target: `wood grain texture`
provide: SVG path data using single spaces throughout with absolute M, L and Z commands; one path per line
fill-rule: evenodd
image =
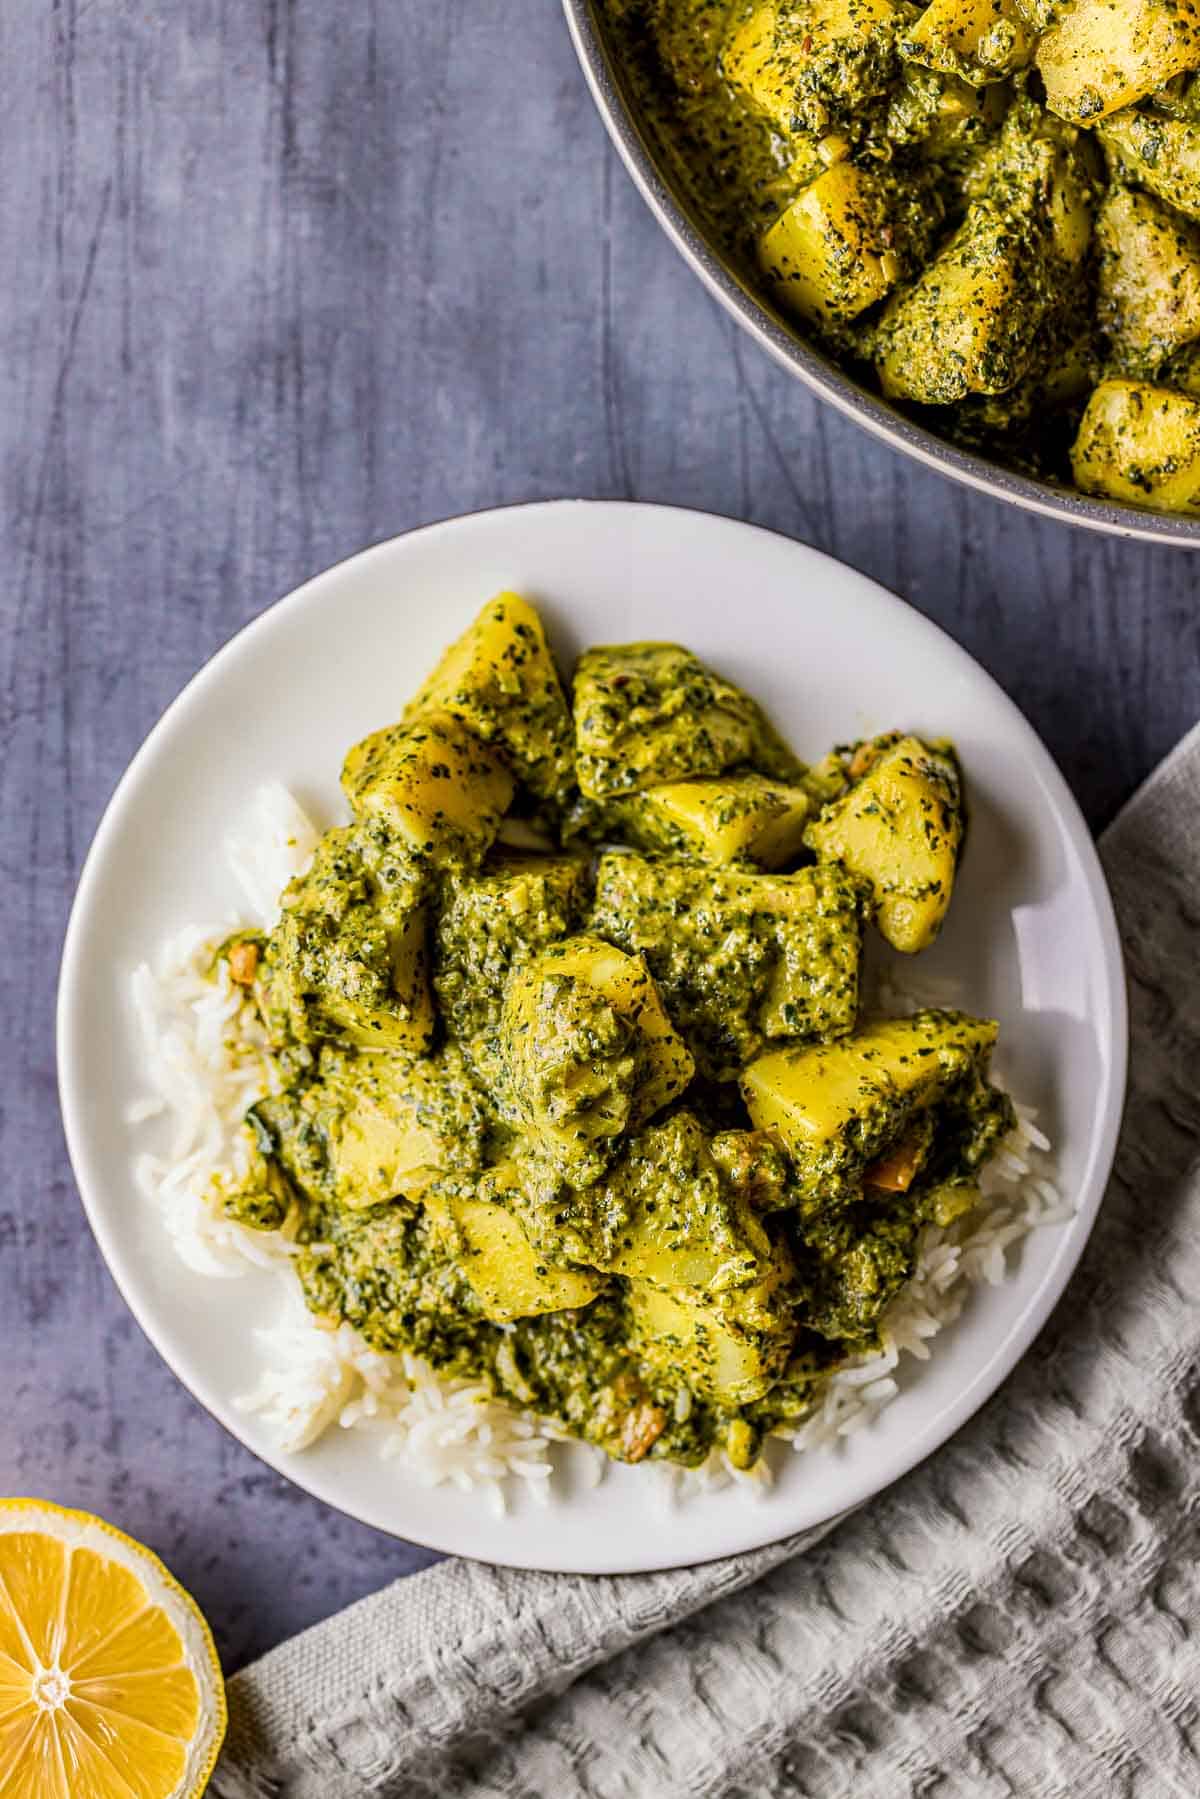
M 0 186 L 0 464 L 5 560 L 0 646 L 0 879 L 8 949 L 0 977 L 7 1061 L 0 1129 L 0 1359 L 10 1387 L 0 1414 L 0 1484 L 102 1511 L 157 1546 L 211 1614 L 230 1666 L 426 1557 L 335 1516 L 264 1470 L 191 1401 L 138 1333 L 104 1270 L 82 1218 L 61 1140 L 54 1085 L 52 1005 L 62 929 L 83 853 L 122 767 L 194 668 L 245 621 L 304 577 L 365 544 L 426 520 L 494 503 L 566 493 L 664 500 L 738 514 L 804 538 L 874 575 L 947 627 L 1002 681 L 1043 735 L 1098 826 L 1200 711 L 1195 563 L 1184 553 L 1104 541 L 1026 517 L 909 465 L 817 402 L 735 331 L 664 241 L 606 144 L 552 0 L 509 6 L 389 0 L 333 9 L 317 0 L 57 0 L 0 10 L 4 179 Z

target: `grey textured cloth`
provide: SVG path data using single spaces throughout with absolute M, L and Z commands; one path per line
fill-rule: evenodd
M 886 1799 L 909 1794 L 1034 1799 L 1195 1799 L 1200 1792 L 1200 995 L 1200 729 L 1196 730 L 1131 802 L 1101 844 L 1127 953 L 1132 1013 L 1132 1077 L 1126 1119 L 1111 1188 L 1083 1262 L 1047 1329 L 1006 1386 L 937 1456 L 836 1528 L 721 1564 L 651 1576 L 593 1579 L 518 1573 L 452 1560 L 409 1578 L 276 1650 L 231 1682 L 232 1733 L 213 1788 L 221 1799 L 360 1799 L 360 1795 L 569 1796 L 622 1799 L 684 1794 Z

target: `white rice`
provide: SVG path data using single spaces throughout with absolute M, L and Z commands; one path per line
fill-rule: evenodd
M 276 1322 L 254 1332 L 264 1362 L 258 1383 L 235 1403 L 265 1420 L 280 1451 L 299 1453 L 332 1427 L 376 1434 L 380 1453 L 422 1484 L 474 1490 L 500 1512 L 513 1485 L 546 1504 L 569 1455 L 572 1472 L 586 1485 L 601 1479 L 607 1460 L 600 1451 L 568 1442 L 556 1426 L 495 1399 L 482 1382 L 445 1378 L 414 1355 L 380 1355 L 346 1325 L 328 1330 L 308 1313 L 290 1265 L 294 1250 L 283 1233 L 250 1230 L 223 1215 L 223 1194 L 246 1170 L 241 1125 L 248 1106 L 272 1088 L 274 1073 L 252 1005 L 212 950 L 238 924 L 270 927 L 284 886 L 309 863 L 319 830 L 287 790 L 275 783 L 256 793 L 245 828 L 226 845 L 229 865 L 247 909 L 218 929 L 181 932 L 132 975 L 131 996 L 151 1091 L 126 1111 L 131 1127 L 155 1127 L 161 1147 L 134 1158 L 137 1187 L 158 1209 L 177 1253 L 196 1274 L 225 1278 L 264 1268 L 281 1276 Z M 915 1274 L 883 1314 L 879 1350 L 850 1360 L 830 1375 L 811 1414 L 785 1436 L 795 1451 L 830 1447 L 868 1427 L 899 1393 L 902 1358 L 929 1359 L 931 1340 L 959 1316 L 973 1286 L 1003 1281 L 1010 1251 L 1033 1229 L 1064 1222 L 1073 1214 L 1055 1184 L 1049 1141 L 1031 1108 L 1017 1104 L 1017 1126 L 983 1174 L 981 1205 L 949 1228 L 922 1231 Z M 734 1485 L 761 1498 L 773 1483 L 772 1458 L 765 1454 L 750 1473 L 736 1469 L 716 1450 L 698 1470 L 654 1463 L 664 1501 Z M 958 1003 L 947 982 L 919 994 L 885 974 L 878 995 L 892 1011 Z M 683 1394 L 675 1407 L 680 1422 L 691 1407 Z
M 157 1204 L 177 1252 L 195 1273 L 227 1277 L 243 1274 L 248 1264 L 273 1265 L 288 1258 L 288 1247 L 280 1235 L 249 1230 L 222 1215 L 221 1188 L 244 1172 L 244 1151 L 238 1127 L 248 1106 L 270 1089 L 273 1077 L 263 1035 L 241 989 L 231 982 L 224 961 L 213 971 L 213 934 L 197 930 L 181 933 L 164 946 L 156 965 L 143 964 L 134 971 L 130 990 L 153 1092 L 130 1107 L 126 1117 L 135 1125 L 165 1119 L 167 1133 L 161 1150 L 136 1156 L 133 1175 L 141 1192 Z

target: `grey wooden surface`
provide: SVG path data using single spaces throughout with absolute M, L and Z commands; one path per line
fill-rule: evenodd
M 367 0 L 337 8 L 321 0 L 26 0 L 0 9 L 0 435 L 4 529 L 1 883 L 7 952 L 0 967 L 5 1073 L 0 1121 L 0 1487 L 97 1509 L 159 1548 L 211 1615 L 230 1667 L 429 1556 L 354 1525 L 290 1488 L 232 1441 L 178 1385 L 125 1312 L 84 1224 L 61 1139 L 54 1085 L 53 1003 L 61 934 L 83 854 L 119 774 L 150 725 L 198 665 L 241 624 L 304 577 L 369 542 L 437 517 L 490 504 L 566 493 L 673 501 L 738 514 L 799 536 L 868 571 L 941 622 L 998 676 L 1045 737 L 1097 827 L 1200 712 L 1196 564 L 1184 553 L 1102 541 L 1018 514 L 909 465 L 815 402 L 735 331 L 667 246 L 605 143 L 553 0 Z

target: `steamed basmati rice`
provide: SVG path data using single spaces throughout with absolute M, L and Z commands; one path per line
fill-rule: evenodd
M 178 935 L 132 977 L 132 1002 L 151 1090 L 126 1113 L 131 1127 L 156 1126 L 163 1146 L 134 1158 L 136 1186 L 156 1206 L 177 1253 L 196 1274 L 231 1279 L 252 1269 L 280 1276 L 277 1319 L 254 1333 L 264 1362 L 258 1383 L 235 1403 L 265 1420 L 280 1451 L 298 1454 L 333 1426 L 377 1435 L 380 1452 L 421 1483 L 474 1489 L 499 1512 L 513 1483 L 543 1504 L 566 1457 L 584 1483 L 595 1483 L 607 1464 L 602 1452 L 567 1440 L 556 1427 L 494 1398 L 483 1383 L 445 1378 L 413 1355 L 380 1355 L 346 1325 L 330 1331 L 308 1313 L 290 1265 L 294 1249 L 283 1233 L 250 1230 L 223 1215 L 222 1194 L 246 1172 L 240 1126 L 247 1107 L 273 1087 L 274 1072 L 253 1007 L 213 948 L 238 925 L 271 926 L 286 882 L 308 865 L 319 831 L 287 790 L 276 783 L 256 793 L 245 829 L 227 845 L 228 861 L 247 908 L 216 931 L 193 929 Z M 902 1358 L 929 1359 L 931 1340 L 959 1316 L 973 1286 L 1003 1281 L 1009 1252 L 1030 1231 L 1071 1217 L 1054 1183 L 1049 1142 L 1033 1110 L 1018 1104 L 1016 1128 L 983 1174 L 981 1205 L 945 1230 L 928 1226 L 920 1238 L 916 1273 L 883 1314 L 879 1350 L 849 1361 L 830 1375 L 811 1414 L 787 1436 L 796 1451 L 833 1446 L 868 1426 L 899 1393 Z M 772 1454 L 744 1473 L 716 1450 L 701 1468 L 687 1471 L 655 1463 L 664 1499 L 734 1485 L 761 1497 L 773 1482 Z M 956 1003 L 949 989 L 901 990 L 885 977 L 878 992 L 891 1011 Z

